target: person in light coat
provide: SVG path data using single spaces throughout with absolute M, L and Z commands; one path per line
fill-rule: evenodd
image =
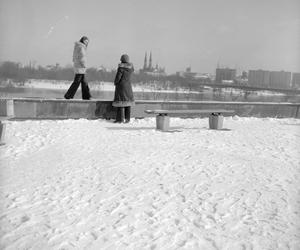
M 130 121 L 130 117 L 131 107 L 135 104 L 134 101 L 134 97 L 132 89 L 131 80 L 131 75 L 134 71 L 134 69 L 133 65 L 129 60 L 129 55 L 125 54 L 121 56 L 121 63 L 119 63 L 117 72 L 115 78 L 114 82 L 115 86 L 115 90 L 114 99 L 112 105 L 117 108 L 116 122 L 119 123 L 123 123 L 121 122 L 127 123 Z
M 85 78 L 85 75 L 87 67 L 87 59 L 86 52 L 89 41 L 89 39 L 85 36 L 83 36 L 79 41 L 75 42 L 75 44 L 73 52 L 73 63 L 75 75 L 74 80 L 70 87 L 64 96 L 65 99 L 72 99 L 74 96 L 80 84 L 81 84 L 82 95 L 82 99 L 86 100 L 90 100 L 91 96 L 88 84 Z

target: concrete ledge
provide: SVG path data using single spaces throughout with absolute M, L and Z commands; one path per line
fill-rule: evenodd
M 13 99 L 0 99 L 0 116 L 5 117 L 13 117 L 14 115 L 14 103 Z
M 2 115 L 9 116 L 6 114 L 14 113 L 15 119 L 76 119 L 80 118 L 95 119 L 101 118 L 108 119 L 114 119 L 116 115 L 116 108 L 112 107 L 112 100 L 83 100 L 71 99 L 73 100 L 57 99 L 17 98 L 0 98 L 0 111 Z M 299 111 L 300 103 L 283 103 L 261 102 L 231 102 L 209 101 L 161 101 L 157 100 L 153 101 L 149 100 L 137 100 L 136 105 L 132 107 L 132 117 L 141 118 L 148 116 L 154 116 L 145 113 L 144 110 L 149 109 L 215 109 L 222 108 L 235 110 L 235 114 L 239 116 L 270 117 L 295 117 L 300 118 L 300 113 Z M 188 114 L 186 115 L 182 115 L 182 117 L 193 117 L 193 115 Z M 203 114 L 202 117 L 208 117 L 208 114 Z

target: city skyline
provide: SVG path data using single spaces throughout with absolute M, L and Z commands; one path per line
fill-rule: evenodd
M 88 67 L 97 67 L 104 65 L 109 68 L 115 68 L 119 62 L 120 54 L 128 53 L 137 70 L 143 67 L 145 51 L 152 52 L 154 65 L 158 64 L 166 69 L 167 74 L 185 70 L 188 66 L 197 72 L 214 73 L 217 65 L 244 70 L 254 69 L 281 70 L 295 72 L 300 72 L 300 2 L 296 0 L 280 1 L 260 1 L 256 0 L 248 1 L 229 0 L 225 2 L 216 0 L 208 1 L 191 0 L 185 1 L 175 0 L 153 1 L 137 0 L 119 1 L 115 0 L 107 1 L 87 0 L 84 5 L 81 1 L 62 0 L 46 1 L 30 0 L 26 1 L 18 0 L 0 0 L 0 28 L 2 32 L 0 43 L 0 61 L 9 60 L 24 63 L 34 61 L 42 66 L 58 63 L 62 65 L 72 64 L 72 54 L 74 42 L 86 34 L 90 39 L 88 50 Z

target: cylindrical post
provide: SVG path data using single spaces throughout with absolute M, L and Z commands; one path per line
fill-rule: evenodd
M 209 117 L 209 128 L 212 129 L 222 129 L 223 127 L 223 121 L 224 117 L 220 114 L 211 114 Z
M 169 116 L 165 115 L 157 115 L 156 118 L 156 128 L 159 130 L 165 131 L 169 130 L 170 118 Z

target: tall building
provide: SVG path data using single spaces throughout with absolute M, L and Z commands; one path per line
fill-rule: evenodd
M 235 79 L 236 75 L 236 69 L 224 68 L 217 68 L 216 71 L 216 77 L 215 82 L 218 83 L 223 83 L 225 81 L 233 81 Z
M 291 72 L 279 71 L 275 71 L 255 70 L 249 70 L 248 79 L 248 84 L 251 86 L 262 87 L 275 88 L 279 88 L 283 89 L 292 87 L 291 86 L 291 82 L 292 76 Z
M 248 73 L 245 71 L 243 71 L 241 77 L 241 79 L 248 79 Z
M 281 89 L 290 88 L 291 86 L 291 72 L 279 71 L 271 71 L 270 74 L 270 87 L 273 88 L 283 88 Z
M 264 87 L 269 87 L 270 83 L 270 71 L 260 70 L 249 70 L 248 77 L 248 84 L 249 86 Z
M 300 73 L 293 73 L 292 78 L 292 87 L 295 88 L 300 88 Z

